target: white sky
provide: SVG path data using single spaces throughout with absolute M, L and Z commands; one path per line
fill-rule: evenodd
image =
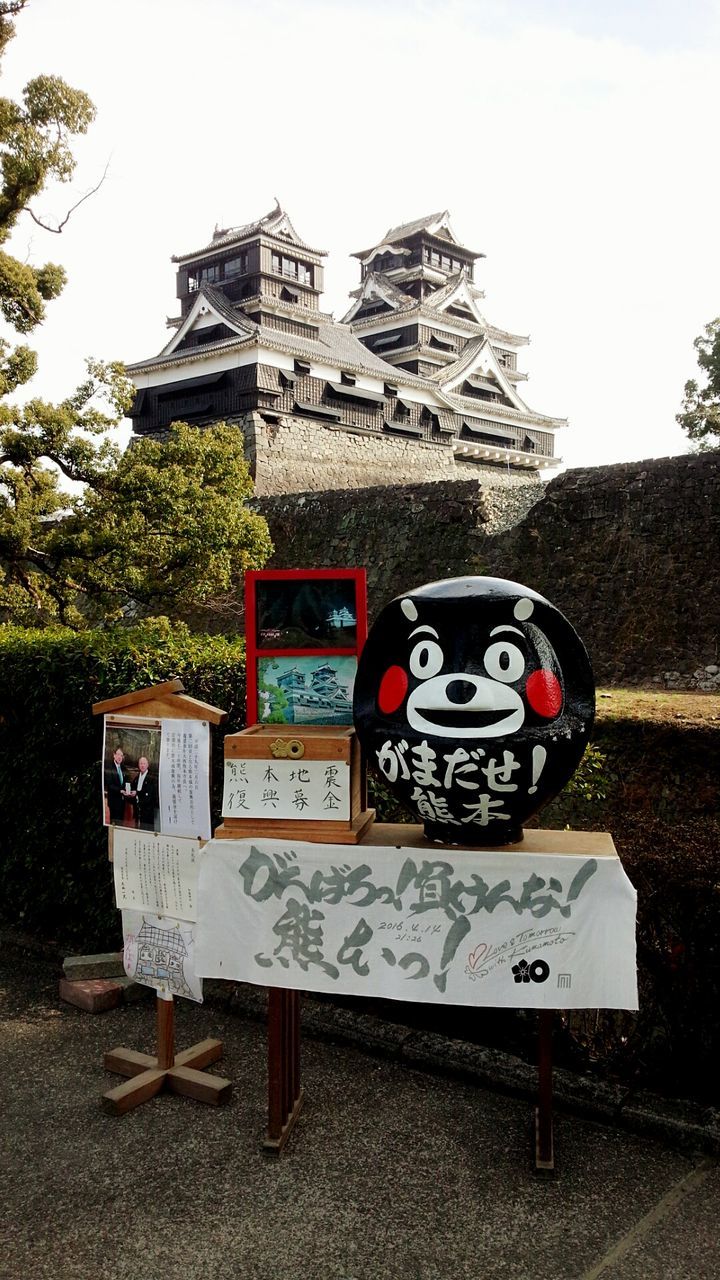
M 716 0 L 443 0 L 91 0 L 31 0 L 4 59 L 1 92 L 15 96 L 30 76 L 49 71 L 91 94 L 99 119 L 75 149 L 80 163 L 71 188 L 54 188 L 38 201 L 35 212 L 56 219 L 111 166 L 103 188 L 77 211 L 61 236 L 48 235 L 23 217 L 10 245 L 21 258 L 61 261 L 70 281 L 32 341 L 42 362 L 31 392 L 60 399 L 81 379 L 85 355 L 133 360 L 156 354 L 168 337 L 164 318 L 177 312 L 171 256 L 206 244 L 216 224 L 239 225 L 271 209 L 276 194 L 304 239 L 329 251 L 323 308 L 342 317 L 360 268 L 348 253 L 373 243 L 391 225 L 447 207 L 460 240 L 488 255 L 475 272 L 489 320 L 533 339 L 520 358 L 531 379 L 519 389 L 534 409 L 571 419 L 556 447 L 568 465 L 607 463 L 684 452 L 687 440 L 675 422 L 685 380 L 697 372 L 692 340 L 720 311 L 717 88 L 720 71 L 720 3 Z

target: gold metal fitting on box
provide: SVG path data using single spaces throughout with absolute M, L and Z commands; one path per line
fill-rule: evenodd
M 305 753 L 305 747 L 302 741 L 295 739 L 286 740 L 279 738 L 270 744 L 270 750 L 272 755 L 276 758 L 282 758 L 299 759 L 303 757 Z

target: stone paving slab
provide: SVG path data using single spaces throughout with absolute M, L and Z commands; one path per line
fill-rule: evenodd
M 263 1026 L 220 1008 L 177 1002 L 178 1050 L 211 1034 L 224 1040 L 225 1056 L 212 1070 L 235 1081 L 230 1105 L 216 1109 L 167 1094 L 118 1119 L 102 1113 L 100 1095 L 119 1081 L 102 1070 L 102 1054 L 116 1044 L 152 1052 L 155 1011 L 146 1004 L 121 1007 L 99 1019 L 57 1001 L 57 971 L 47 962 L 29 961 L 21 967 L 2 963 L 6 1006 L 2 1018 L 4 1160 L 0 1177 L 5 1221 L 0 1280 L 161 1280 L 175 1274 L 186 1280 L 564 1280 L 652 1280 L 709 1277 L 717 1224 L 718 1172 L 715 1163 L 649 1138 L 565 1114 L 555 1124 L 559 1177 L 541 1182 L 530 1173 L 529 1105 L 467 1081 L 419 1071 L 403 1061 L 369 1055 L 357 1047 L 307 1039 L 303 1049 L 304 1110 L 282 1159 L 269 1158 L 258 1149 L 265 1125 L 265 1039 Z

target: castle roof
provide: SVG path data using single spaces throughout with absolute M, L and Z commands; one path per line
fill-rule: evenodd
M 288 333 L 251 321 L 240 308 L 233 308 L 221 291 L 204 284 L 198 291 L 192 308 L 170 340 L 156 357 L 128 365 L 128 371 L 137 373 L 164 365 L 206 357 L 210 352 L 240 345 L 255 345 L 286 353 L 294 357 L 362 373 L 368 373 L 393 383 L 401 381 L 407 385 L 432 385 L 428 380 L 395 368 L 370 351 L 355 335 L 350 325 L 311 317 L 314 326 L 318 331 L 317 337 L 306 337 Z M 200 315 L 210 311 L 233 331 L 232 335 L 203 345 L 201 349 L 177 349 L 184 336 L 195 328 Z
M 484 317 L 477 311 L 476 300 L 484 297 L 484 292 L 471 284 L 464 272 L 458 271 L 449 276 L 446 284 L 424 298 L 424 305 L 435 310 L 439 310 L 455 301 L 465 302 L 474 315 L 476 313 L 480 323 L 484 323 Z
M 466 344 L 460 356 L 451 364 L 444 367 L 432 376 L 433 380 L 445 390 L 452 391 L 460 381 L 475 375 L 479 378 L 491 379 L 485 385 L 492 388 L 493 380 L 497 385 L 497 390 L 502 393 L 514 408 L 524 413 L 532 412 L 527 405 L 518 394 L 516 388 L 508 378 L 496 355 L 486 334 L 482 334 L 470 339 Z
M 396 243 L 422 232 L 462 248 L 476 258 L 486 256 L 482 253 L 471 251 L 461 244 L 450 225 L 448 210 L 431 214 L 390 228 L 378 245 L 356 252 L 350 255 L 361 259 L 386 247 L 394 248 Z
M 343 318 L 343 323 L 349 323 L 367 300 L 375 297 L 387 303 L 390 308 L 394 311 L 417 306 L 417 300 L 405 293 L 385 273 L 375 272 L 368 272 L 360 288 L 351 293 L 357 299 Z
M 260 234 L 271 236 L 318 256 L 326 256 L 326 251 L 313 248 L 302 239 L 295 230 L 287 214 L 276 200 L 276 205 L 271 211 L 253 222 L 234 228 L 216 228 L 211 241 L 203 247 L 181 255 L 173 255 L 172 261 L 181 264 L 196 258 L 242 242 Z

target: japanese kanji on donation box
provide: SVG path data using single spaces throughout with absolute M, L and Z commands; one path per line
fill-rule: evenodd
M 610 838 L 597 833 L 598 856 L 363 846 L 353 848 L 266 839 L 214 840 L 207 845 L 201 859 L 196 964 L 202 975 L 286 988 L 421 1001 L 524 1008 L 637 1008 L 635 965 L 635 892 L 614 852 Z M 603 840 L 611 854 L 603 857 Z

